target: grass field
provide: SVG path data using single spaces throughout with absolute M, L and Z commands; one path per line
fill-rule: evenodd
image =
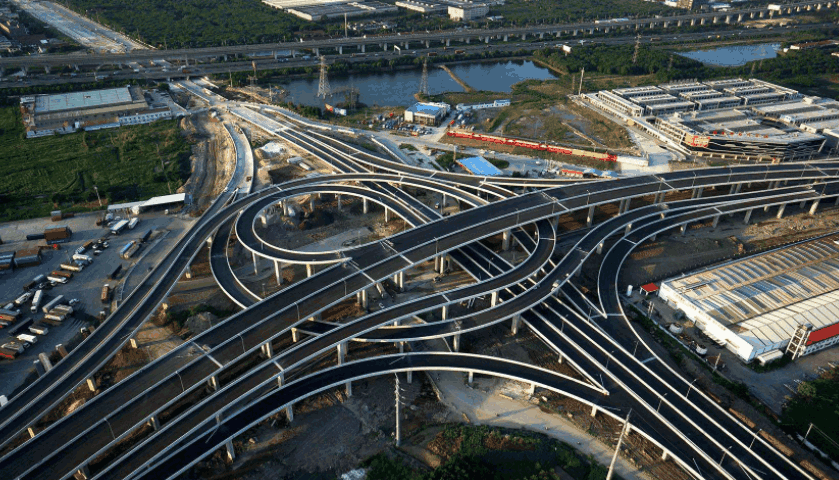
M 0 108 L 0 221 L 6 221 L 47 216 L 51 210 L 82 211 L 98 208 L 94 186 L 98 187 L 102 200 L 111 203 L 139 200 L 176 191 L 190 175 L 189 159 L 191 147 L 181 134 L 177 121 L 160 121 L 153 124 L 30 139 L 25 139 L 18 109 L 14 107 Z

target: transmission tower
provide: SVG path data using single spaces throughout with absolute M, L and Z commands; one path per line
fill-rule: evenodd
M 427 59 L 423 60 L 423 67 L 420 85 L 419 89 L 419 93 L 426 96 L 430 95 L 430 91 L 428 78 Z
M 325 56 L 320 56 L 320 76 L 317 97 L 325 99 L 331 95 L 331 90 L 327 74 L 328 66 L 327 68 Z
M 634 51 L 632 59 L 632 64 L 635 65 L 637 61 L 637 59 L 640 47 L 640 39 L 641 39 L 640 35 L 641 34 L 637 35 L 636 40 Z

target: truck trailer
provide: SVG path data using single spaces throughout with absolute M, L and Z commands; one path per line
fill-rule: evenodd
M 38 289 L 35 293 L 32 300 L 31 311 L 32 313 L 36 313 L 43 299 L 43 290 Z
M 115 235 L 118 235 L 128 226 L 129 222 L 128 220 L 119 220 L 111 229 L 111 233 Z
M 42 312 L 47 313 L 56 306 L 60 304 L 64 299 L 63 295 L 59 295 L 42 307 Z
M 69 282 L 69 279 L 64 277 L 54 276 L 51 275 L 46 278 L 51 282 L 59 284 L 65 284 Z
M 60 264 L 60 268 L 71 272 L 80 272 L 85 268 L 79 265 L 67 264 Z
M 102 288 L 100 298 L 102 303 L 107 303 L 110 301 L 111 297 L 111 291 L 110 286 L 109 284 L 105 284 Z

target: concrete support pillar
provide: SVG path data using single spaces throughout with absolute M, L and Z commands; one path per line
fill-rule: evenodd
M 342 342 L 338 344 L 337 349 L 338 361 L 338 365 L 342 365 L 345 361 L 347 352 L 347 342 Z
M 778 211 L 776 217 L 777 219 L 781 219 L 783 215 L 785 208 L 787 204 L 781 204 L 778 209 Z
M 254 269 L 254 275 L 257 275 L 259 272 L 258 268 L 259 268 L 258 262 L 258 258 L 255 252 L 252 252 L 252 256 Z
M 453 347 L 454 352 L 459 352 L 460 348 L 461 335 L 460 334 L 456 334 L 453 338 Z
M 89 469 L 87 465 L 85 465 L 76 471 L 75 478 L 79 480 L 87 480 L 92 477 L 91 476 Z
M 53 366 L 52 365 L 48 357 L 45 353 L 40 353 L 38 356 L 39 361 L 40 361 L 44 368 L 45 372 L 47 372 L 51 370 Z
M 446 39 L 445 42 L 445 44 L 448 48 L 450 45 L 450 39 Z
M 834 201 L 834 206 L 839 206 L 839 196 L 837 196 L 835 202 Z
M 604 242 L 600 242 L 597 246 L 596 248 L 596 252 L 598 255 L 602 254 L 602 251 L 604 246 Z
M 680 233 L 683 237 L 686 233 L 687 223 L 685 223 L 680 226 Z
M 815 199 L 812 204 L 811 209 L 810 207 L 809 213 L 810 215 L 814 215 L 815 214 L 820 202 L 820 199 Z
M 499 297 L 498 296 L 498 291 L 496 290 L 491 293 L 491 307 L 495 307 L 497 305 Z
M 502 234 L 502 250 L 507 252 L 510 248 L 511 244 L 512 231 L 510 230 L 505 230 Z
M 96 379 L 94 377 L 90 377 L 86 379 L 86 383 L 88 387 L 91 392 L 96 392 L 98 386 L 97 383 Z
M 368 213 L 368 206 L 369 206 L 367 198 L 363 198 L 363 213 L 366 214 Z
M 315 272 L 315 269 L 313 264 L 306 264 L 306 266 L 307 278 L 312 276 Z
M 528 392 L 530 396 L 534 396 L 536 388 L 536 384 L 535 383 L 531 383 Z
M 625 228 L 624 236 L 628 235 L 630 232 L 632 227 L 632 223 L 628 223 Z
M 412 382 L 412 374 L 413 372 L 409 370 L 410 371 L 406 372 L 407 379 L 407 383 L 411 384 Z
M 405 275 L 404 271 L 401 271 L 394 276 L 394 282 L 399 291 L 402 292 L 404 289 L 404 275 Z
M 630 208 L 630 206 L 631 198 L 626 198 L 625 200 L 623 212 L 621 213 L 627 213 Z
M 512 321 L 511 330 L 512 335 L 516 335 L 520 325 L 521 319 L 521 314 L 517 314 L 512 317 Z
M 667 461 L 669 457 L 669 456 L 667 451 L 663 451 L 661 456 L 661 460 L 663 461 Z
M 336 194 L 337 206 L 338 210 L 342 210 L 342 197 L 339 193 L 337 196 Z
M 263 354 L 269 359 L 273 357 L 273 347 L 270 341 L 262 345 L 261 349 Z
M 31 438 L 36 438 L 34 437 L 38 434 L 34 431 L 36 430 L 32 427 L 28 427 L 27 430 L 30 437 Z
M 750 218 L 752 214 L 753 210 L 754 209 L 750 209 L 748 210 L 747 211 L 744 220 L 744 224 L 749 224 Z
M 63 359 L 65 357 L 69 354 L 63 344 L 59 344 L 55 346 L 56 351 L 57 351 Z
M 274 262 L 275 270 L 275 274 L 277 285 L 282 285 L 283 281 L 282 268 L 281 262 L 275 260 Z
M 299 339 L 299 333 L 297 329 L 296 328 L 292 328 L 291 331 L 293 343 L 296 343 Z
M 593 223 L 594 213 L 595 215 L 595 208 L 597 208 L 593 205 L 589 207 L 587 218 L 587 227 L 591 227 Z
M 446 320 L 448 317 L 449 310 L 449 306 L 448 305 L 444 305 L 443 307 L 442 305 L 442 311 L 441 316 L 443 320 Z
M 342 46 L 337 46 L 339 55 L 342 55 L 343 53 Z
M 309 204 L 311 213 L 312 212 L 314 212 L 316 204 L 315 201 L 315 196 L 313 195 L 311 195 L 309 199 Z
M 389 222 L 389 208 L 387 207 L 385 207 L 385 212 L 384 219 L 385 223 Z
M 150 417 L 148 424 L 156 431 L 160 429 L 160 424 L 158 416 L 154 415 Z
M 360 307 L 364 309 L 368 308 L 368 295 L 366 289 L 362 290 L 357 293 L 357 302 Z
M 592 405 L 591 417 L 596 417 L 598 410 L 596 405 L 594 405 L 593 407 Z
M 208 384 L 211 389 L 215 391 L 219 390 L 219 384 L 217 376 L 213 376 L 208 380 Z
M 234 461 L 236 457 L 235 452 L 233 445 L 232 440 L 230 440 L 225 444 L 226 452 L 229 461 L 232 462 Z
M 468 371 L 468 378 L 467 382 L 470 386 L 473 382 L 474 378 L 474 372 L 472 371 Z
M 712 227 L 712 229 L 716 229 L 718 225 L 720 219 L 720 215 L 716 215 L 713 220 Z
M 448 254 L 444 254 L 440 256 L 439 275 L 444 275 L 446 271 L 448 260 Z
M 692 198 L 697 199 L 697 198 L 701 198 L 703 193 L 704 187 L 700 187 L 693 189 Z

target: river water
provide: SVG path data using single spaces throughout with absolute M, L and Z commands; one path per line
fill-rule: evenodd
M 330 86 L 333 91 L 348 87 L 358 88 L 361 102 L 370 106 L 409 106 L 416 101 L 414 95 L 419 89 L 421 77 L 421 70 L 408 70 L 376 74 L 353 75 L 345 77 L 329 79 Z M 449 66 L 450 70 L 468 85 L 477 90 L 482 90 L 509 93 L 513 84 L 530 79 L 544 80 L 556 77 L 548 70 L 530 61 L 516 60 L 512 61 L 471 63 Z M 294 80 L 281 86 L 290 93 L 287 99 L 295 103 L 316 106 L 325 103 L 316 97 L 319 82 L 318 78 Z M 431 94 L 437 94 L 445 92 L 463 92 L 464 88 L 459 84 L 446 72 L 439 68 L 429 67 L 429 86 Z M 344 95 L 338 93 L 326 102 L 339 103 L 344 101 Z
M 716 48 L 705 50 L 699 50 L 687 52 L 679 52 L 680 55 L 699 61 L 707 65 L 722 66 L 740 66 L 752 61 L 777 57 L 777 51 L 780 47 L 780 43 L 771 43 L 769 44 L 740 45 Z

